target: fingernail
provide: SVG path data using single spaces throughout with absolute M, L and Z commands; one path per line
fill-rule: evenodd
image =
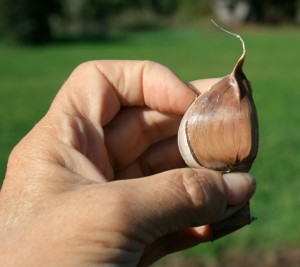
M 239 205 L 244 203 L 249 200 L 254 193 L 255 191 L 255 186 L 256 184 L 254 179 L 250 174 L 246 173 L 230 173 L 228 174 L 224 174 L 223 177 L 226 189 L 228 205 L 232 206 L 235 205 Z

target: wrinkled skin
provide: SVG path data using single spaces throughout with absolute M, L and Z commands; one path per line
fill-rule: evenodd
M 0 266 L 13 267 L 50 266 L 77 267 L 108 266 L 147 266 L 167 254 L 210 240 L 208 224 L 228 217 L 244 205 L 254 193 L 255 182 L 249 175 L 240 173 L 224 175 L 209 170 L 185 168 L 177 147 L 176 135 L 181 117 L 195 97 L 194 92 L 167 68 L 156 63 L 140 61 L 96 61 L 83 64 L 76 68 L 57 95 L 48 112 L 14 149 L 9 158 L 6 176 L 0 195 Z M 191 83 L 201 91 L 210 87 L 216 80 L 210 79 Z

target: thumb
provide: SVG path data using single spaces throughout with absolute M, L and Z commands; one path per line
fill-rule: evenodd
M 184 229 L 188 227 L 210 224 L 214 222 L 222 220 L 237 211 L 240 207 L 246 203 L 253 194 L 255 189 L 255 181 L 249 174 L 243 173 L 235 173 L 223 175 L 217 172 L 205 169 L 181 169 L 166 172 L 143 178 L 125 181 L 129 183 L 127 194 L 130 192 L 131 214 L 135 219 L 137 227 L 142 226 L 147 228 L 148 233 L 152 233 L 154 239 L 161 237 L 168 233 Z

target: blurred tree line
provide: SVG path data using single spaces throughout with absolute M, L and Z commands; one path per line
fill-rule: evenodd
M 209 12 L 209 0 L 105 0 L 49 0 L 45 1 L 39 0 L 0 0 L 0 37 L 6 36 L 20 42 L 31 43 L 44 43 L 49 41 L 56 36 L 95 36 L 108 34 L 115 29 L 124 27 L 143 28 L 161 25 L 170 18 L 176 16 L 179 12 L 193 15 L 196 11 Z
M 218 0 L 213 0 L 214 4 L 214 10 L 217 16 L 221 22 L 230 24 L 231 23 L 244 23 L 248 22 L 257 23 L 265 23 L 269 24 L 276 25 L 284 23 L 299 23 L 299 16 L 300 0 L 287 0 L 285 1 L 279 0 Z
M 45 1 L 39 0 L 0 0 L 0 36 L 7 36 L 21 42 L 34 43 L 41 43 L 50 41 L 53 37 L 62 36 L 99 35 L 108 34 L 115 29 L 130 28 L 142 28 L 166 25 L 169 22 L 195 20 L 212 13 L 214 9 L 218 8 L 217 2 L 225 3 L 229 13 L 241 2 L 251 3 L 251 10 L 256 12 L 255 20 L 266 21 L 274 19 L 274 13 L 281 13 L 281 19 L 285 20 L 295 15 L 293 12 L 297 4 L 297 0 L 279 1 L 281 0 L 266 0 L 262 1 L 254 0 L 158 0 L 49 0 Z

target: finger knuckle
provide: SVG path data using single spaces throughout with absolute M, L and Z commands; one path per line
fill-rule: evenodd
M 85 62 L 84 62 L 80 64 L 75 68 L 74 72 L 84 72 L 92 68 L 94 68 L 95 64 L 96 64 L 95 61 L 87 61 Z
M 157 62 L 149 60 L 145 60 L 143 61 L 144 69 L 147 70 L 149 72 L 154 71 L 159 73 L 163 73 L 169 71 L 169 69 L 165 66 Z
M 205 212 L 205 214 L 209 214 L 211 218 L 216 218 L 220 216 L 226 209 L 226 198 L 224 192 L 222 188 L 222 183 L 218 182 L 219 176 L 217 175 L 213 175 L 209 172 L 203 170 L 202 172 L 197 171 L 197 172 L 191 169 L 186 173 L 182 175 L 182 183 L 187 197 L 196 210 L 201 210 Z

